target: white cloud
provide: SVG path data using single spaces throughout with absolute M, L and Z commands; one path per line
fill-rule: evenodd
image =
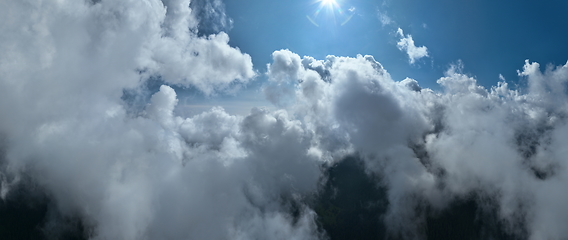
M 303 226 L 295 226 L 278 200 L 280 196 L 300 195 L 315 191 L 320 174 L 316 159 L 306 153 L 310 136 L 303 127 L 283 114 L 258 111 L 246 118 L 229 115 L 219 108 L 185 119 L 175 115 L 173 111 L 177 103 L 176 93 L 171 87 L 163 86 L 152 96 L 144 114 L 130 116 L 121 97 L 125 88 L 136 88 L 150 77 L 159 77 L 167 83 L 194 87 L 208 94 L 248 80 L 255 76 L 250 56 L 228 45 L 228 34 L 222 33 L 201 37 L 194 32 L 200 22 L 188 7 L 189 1 L 32 1 L 3 2 L 0 11 L 0 29 L 3 33 L 0 45 L 0 138 L 9 140 L 10 146 L 2 145 L 0 159 L 8 166 L 5 175 L 17 177 L 3 179 L 2 196 L 9 197 L 8 187 L 16 183 L 20 174 L 29 175 L 53 200 L 62 215 L 76 217 L 93 230 L 92 239 L 227 239 L 235 231 L 244 234 L 270 236 L 274 233 L 256 225 L 272 224 L 270 231 L 277 231 L 283 239 L 298 238 L 305 239 L 318 234 L 309 208 L 301 214 Z
M 408 55 L 410 64 L 413 64 L 418 60 L 424 57 L 428 57 L 429 55 L 428 54 L 427 47 L 423 46 L 417 47 L 415 44 L 413 39 L 411 35 L 407 35 L 405 36 L 402 29 L 398 27 L 397 34 L 398 35 L 399 35 L 401 39 L 397 42 L 397 47 Z
M 490 90 L 478 85 L 476 79 L 463 73 L 461 63 L 451 66 L 438 82 L 443 88 L 442 93 L 421 88 L 416 80 L 393 81 L 388 72 L 371 56 L 343 57 L 329 56 L 322 60 L 300 56 L 288 50 L 275 51 L 267 73 L 270 79 L 264 89 L 267 98 L 280 108 L 273 111 L 254 108 L 246 116 L 234 116 L 217 107 L 188 118 L 176 115 L 177 93 L 165 84 L 151 97 L 142 114 L 130 114 L 121 97 L 125 88 L 136 88 L 150 76 L 160 76 L 166 83 L 193 86 L 209 94 L 255 76 L 249 56 L 228 45 L 228 36 L 224 32 L 201 38 L 195 31 L 200 22 L 188 7 L 190 1 L 101 1 L 94 3 L 79 1 L 31 1 L 7 1 L 0 10 L 0 115 L 1 159 L 6 166 L 2 171 L 2 197 L 9 197 L 9 187 L 18 183 L 18 176 L 28 176 L 49 194 L 61 215 L 76 217 L 93 230 L 92 239 L 324 239 L 315 221 L 315 212 L 302 200 L 318 192 L 326 163 L 333 163 L 355 153 L 364 160 L 367 172 L 381 175 L 381 184 L 387 187 L 388 210 L 383 218 L 390 234 L 420 238 L 425 209 L 441 210 L 451 206 L 452 201 L 476 194 L 497 207 L 499 219 L 517 234 L 527 233 L 529 239 L 561 239 L 568 235 L 565 225 L 568 212 L 563 206 L 568 199 L 566 192 L 568 128 L 568 99 L 566 95 L 568 64 L 540 72 L 540 64 L 527 61 L 519 75 L 528 80 L 528 90 L 511 90 L 504 81 Z M 399 30 L 399 48 L 408 53 L 411 63 L 427 55 L 427 47 L 416 47 L 411 37 Z M 299 211 L 294 216 L 283 199 L 296 202 Z
M 332 157 L 354 151 L 364 157 L 368 169 L 385 177 L 390 205 L 384 221 L 392 234 L 400 233 L 409 238 L 420 237 L 420 229 L 424 216 L 415 211 L 426 204 L 435 209 L 444 209 L 455 199 L 463 199 L 474 194 L 481 195 L 498 206 L 499 216 L 512 234 L 528 234 L 528 239 L 561 238 L 568 233 L 556 223 L 562 222 L 568 215 L 560 205 L 568 197 L 557 188 L 564 182 L 566 158 L 562 145 L 566 143 L 563 133 L 567 126 L 564 115 L 568 101 L 563 87 L 568 79 L 565 65 L 540 73 L 537 63 L 526 63 L 520 75 L 528 77 L 529 87 L 527 94 L 508 89 L 506 82 L 488 90 L 478 85 L 475 79 L 462 73 L 463 64 L 453 65 L 439 81 L 446 93 L 435 93 L 428 89 L 421 89 L 413 79 L 406 79 L 401 82 L 394 82 L 380 64 L 369 57 L 346 58 L 330 56 L 324 61 L 318 61 L 306 56 L 302 61 L 307 64 L 287 72 L 302 72 L 296 88 L 295 105 L 287 107 L 318 136 L 312 145 L 323 158 L 336 159 Z M 427 155 L 417 155 L 411 144 L 423 147 Z
M 393 24 L 394 22 L 387 14 L 386 12 L 377 11 L 377 15 L 383 27 L 387 25 Z

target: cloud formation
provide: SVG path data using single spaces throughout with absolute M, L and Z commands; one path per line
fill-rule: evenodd
M 475 79 L 461 73 L 462 65 L 452 66 L 438 82 L 444 89 L 444 93 L 436 93 L 428 89 L 421 89 L 415 80 L 393 81 L 383 67 L 370 56 L 348 58 L 331 56 L 322 61 L 307 57 L 301 58 L 287 50 L 274 52 L 275 63 L 290 66 L 289 62 L 303 62 L 302 66 L 294 69 L 271 65 L 270 69 L 286 69 L 287 79 L 297 82 L 295 89 L 295 103 L 288 111 L 296 112 L 318 137 L 312 148 L 324 158 L 331 159 L 338 153 L 355 152 L 364 158 L 368 170 L 384 177 L 390 205 L 384 220 L 391 234 L 401 234 L 406 238 L 422 238 L 421 225 L 425 219 L 416 209 L 426 208 L 442 210 L 450 206 L 451 202 L 476 195 L 489 200 L 486 204 L 497 206 L 499 218 L 506 223 L 509 232 L 533 239 L 549 238 L 560 239 L 568 233 L 556 224 L 567 216 L 559 204 L 567 199 L 558 187 L 566 174 L 564 151 L 566 122 L 565 117 L 567 100 L 565 92 L 568 64 L 540 72 L 538 63 L 527 62 L 519 75 L 526 78 L 529 88 L 525 91 L 510 89 L 505 81 L 488 90 L 478 85 Z M 294 60 L 285 62 L 278 61 L 283 55 Z M 282 71 L 276 75 L 281 79 Z
M 0 122 L 1 197 L 9 199 L 11 189 L 27 176 L 54 201 L 53 209 L 61 215 L 78 218 L 90 230 L 90 239 L 326 239 L 326 234 L 318 227 L 316 215 L 309 198 L 319 193 L 326 168 L 349 156 L 360 156 L 368 174 L 382 176 L 376 184 L 384 187 L 389 205 L 382 219 L 389 235 L 412 239 L 424 239 L 424 224 L 428 214 L 449 208 L 454 201 L 473 198 L 480 205 L 492 206 L 510 234 L 531 239 L 561 239 L 568 235 L 563 223 L 568 219 L 568 211 L 563 205 L 568 199 L 565 193 L 568 134 L 566 83 L 568 79 L 568 64 L 541 70 L 539 64 L 527 61 L 518 75 L 527 81 L 527 89 L 510 89 L 505 81 L 489 89 L 479 86 L 476 79 L 462 73 L 463 65 L 452 66 L 438 82 L 444 88 L 442 92 L 423 89 L 414 78 L 396 82 L 373 56 L 342 57 L 329 56 L 321 60 L 284 50 L 275 51 L 267 73 L 269 79 L 263 88 L 265 96 L 279 108 L 273 111 L 254 107 L 246 116 L 230 115 L 219 106 L 186 119 L 176 115 L 177 93 L 170 85 L 192 86 L 206 93 L 213 93 L 250 80 L 255 76 L 250 57 L 228 45 L 228 35 L 220 32 L 205 36 L 198 34 L 202 16 L 192 11 L 190 1 L 7 1 L 0 10 Z M 151 78 L 160 78 L 165 82 L 140 111 L 133 113 L 122 97 L 126 89 L 135 89 Z M 399 28 L 399 48 L 408 52 L 411 63 L 427 54 L 427 47 L 416 47 L 410 35 L 405 36 Z
M 91 239 L 216 239 L 239 238 L 266 238 L 276 232 L 281 239 L 309 239 L 310 235 L 316 236 L 311 209 L 302 210 L 298 218 L 302 226 L 295 226 L 284 205 L 279 203 L 281 196 L 295 196 L 314 191 L 319 177 L 318 162 L 305 153 L 310 136 L 298 122 L 287 118 L 286 112 L 271 113 L 256 109 L 247 117 L 230 116 L 218 107 L 189 119 L 183 119 L 172 114 L 177 102 L 175 90 L 165 85 L 153 95 L 142 113 L 132 115 L 121 97 L 125 89 L 134 89 L 150 78 L 157 77 L 167 83 L 194 87 L 208 94 L 247 81 L 255 75 L 249 56 L 228 45 L 228 37 L 225 32 L 201 37 L 196 32 L 199 21 L 189 7 L 189 1 L 33 1 L 3 2 L 1 17 L 0 62 L 0 134 L 6 143 L 2 145 L 2 162 L 5 166 L 2 181 L 2 196 L 10 197 L 10 189 L 22 175 L 28 176 L 56 202 L 54 210 L 64 215 L 79 218 L 87 228 L 92 229 Z
M 413 64 L 418 60 L 424 57 L 428 57 L 429 55 L 428 54 L 427 47 L 423 46 L 417 47 L 414 42 L 412 36 L 408 34 L 405 36 L 402 29 L 398 27 L 397 34 L 400 38 L 400 39 L 397 43 L 397 47 L 408 55 L 410 64 Z

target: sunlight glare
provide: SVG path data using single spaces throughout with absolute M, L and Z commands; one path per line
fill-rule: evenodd
M 319 28 L 322 23 L 330 23 L 337 26 L 342 26 L 349 22 L 355 13 L 355 8 L 351 7 L 347 12 L 344 12 L 342 8 L 340 3 L 343 3 L 344 0 L 313 0 L 312 2 L 317 6 L 314 12 L 310 15 L 306 15 L 307 19 L 315 26 Z
M 331 6 L 333 6 L 335 3 L 336 5 L 335 0 L 322 0 L 322 4 L 324 5 Z

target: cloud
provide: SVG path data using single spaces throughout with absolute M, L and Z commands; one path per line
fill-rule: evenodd
M 408 55 L 410 64 L 414 64 L 418 60 L 425 57 L 429 57 L 427 47 L 423 46 L 417 47 L 414 42 L 412 36 L 408 34 L 405 36 L 401 28 L 397 28 L 396 35 L 400 38 L 397 43 L 397 48 L 401 51 L 405 52 Z M 394 27 L 398 24 L 388 15 L 386 11 L 377 10 L 377 16 L 383 27 L 390 26 Z M 424 22 L 422 25 L 423 28 L 427 28 L 427 26 Z M 387 3 L 383 2 L 383 5 Z
M 250 56 L 228 45 L 228 35 L 222 32 L 206 36 L 197 34 L 200 16 L 193 15 L 188 1 L 31 1 L 26 2 L 6 2 L 0 12 L 0 29 L 6 34 L 0 40 L 0 135 L 8 143 L 2 146 L 2 196 L 9 199 L 11 186 L 17 185 L 22 176 L 29 176 L 54 202 L 52 210 L 64 216 L 80 219 L 92 239 L 227 239 L 234 235 L 268 237 L 276 231 L 281 239 L 299 238 L 306 239 L 319 234 L 314 222 L 312 210 L 307 209 L 296 216 L 303 225 L 295 225 L 287 207 L 279 202 L 281 197 L 290 198 L 314 192 L 320 177 L 318 161 L 307 153 L 311 137 L 304 127 L 284 113 L 256 110 L 247 117 L 231 116 L 219 107 L 190 118 L 182 118 L 174 114 L 178 96 L 172 87 L 162 86 L 151 98 L 140 114 L 131 114 L 122 97 L 125 89 L 137 89 L 151 78 L 158 78 L 165 83 L 194 87 L 208 94 L 250 81 L 255 75 Z
M 232 28 L 233 21 L 226 15 L 225 11 L 225 7 L 224 3 L 220 0 L 214 0 L 210 1 L 202 0 L 191 0 L 189 6 L 192 10 L 192 14 L 199 20 L 198 29 L 198 34 L 202 36 L 206 36 L 212 34 L 216 34 L 222 31 L 226 32 Z
M 488 90 L 478 85 L 476 79 L 462 73 L 463 65 L 459 62 L 449 68 L 444 77 L 437 81 L 444 89 L 443 94 L 420 88 L 415 80 L 409 79 L 399 82 L 393 81 L 383 67 L 370 56 L 351 58 L 330 56 L 322 61 L 305 56 L 302 60 L 305 64 L 285 72 L 300 78 L 296 84 L 295 105 L 287 107 L 318 136 L 312 144 L 312 149 L 325 159 L 338 159 L 333 156 L 355 152 L 364 158 L 368 171 L 381 175 L 388 190 L 387 198 L 390 204 L 384 217 L 389 234 L 406 238 L 421 238 L 423 233 L 420 227 L 426 220 L 425 212 L 416 209 L 445 209 L 458 199 L 465 199 L 474 194 L 484 199 L 497 206 L 498 216 L 505 224 L 508 233 L 533 239 L 546 238 L 560 238 L 568 234 L 554 222 L 561 222 L 567 216 L 559 204 L 567 197 L 557 188 L 563 181 L 565 160 L 563 147 L 566 124 L 564 116 L 567 102 L 564 87 L 567 80 L 565 73 L 566 66 L 550 67 L 543 73 L 539 71 L 539 64 L 527 62 L 519 75 L 527 78 L 529 87 L 526 93 L 509 89 L 505 82 Z M 282 67 L 291 65 L 282 62 Z
M 387 25 L 394 24 L 394 21 L 388 16 L 386 12 L 377 11 L 377 15 L 383 27 Z
M 406 35 L 406 37 L 405 37 L 402 29 L 398 28 L 397 33 L 397 35 L 399 35 L 401 39 L 397 42 L 397 47 L 408 55 L 410 64 L 414 64 L 416 60 L 418 60 L 424 57 L 428 57 L 429 55 L 428 54 L 427 47 L 423 46 L 417 47 L 415 44 L 413 39 L 411 35 Z
M 43 191 L 53 203 L 49 210 L 66 217 L 79 219 L 93 239 L 326 239 L 326 234 L 318 226 L 318 217 L 311 201 L 326 180 L 325 170 L 349 156 L 357 156 L 363 161 L 366 173 L 376 177 L 376 184 L 385 188 L 388 207 L 383 216 L 376 217 L 386 225 L 388 237 L 424 238 L 427 217 L 451 207 L 458 200 L 471 199 L 481 206 L 493 206 L 507 233 L 530 239 L 561 239 L 568 235 L 563 223 L 568 219 L 566 186 L 568 133 L 566 83 L 568 79 L 568 64 L 541 70 L 539 64 L 527 61 L 518 75 L 528 82 L 527 89 L 510 89 L 506 81 L 488 89 L 478 84 L 476 79 L 463 73 L 464 66 L 459 62 L 451 66 L 438 81 L 443 90 L 438 92 L 423 88 L 413 79 L 394 81 L 386 69 L 371 56 L 312 58 L 284 50 L 275 51 L 267 72 L 268 81 L 263 87 L 264 94 L 278 109 L 252 108 L 247 115 L 231 115 L 219 106 L 185 119 L 175 113 L 178 97 L 172 85 L 190 86 L 210 94 L 250 81 L 256 75 L 249 56 L 228 45 L 228 34 L 220 32 L 205 36 L 198 34 L 203 15 L 192 12 L 189 1 L 32 1 L 8 1 L 0 11 L 0 109 L 1 197 L 8 200 L 14 187 L 32 183 L 31 191 Z M 132 111 L 123 98 L 126 89 L 138 89 L 152 77 L 165 82 L 138 111 Z M 411 37 L 400 30 L 399 48 L 407 52 L 411 63 L 427 55 L 427 47 L 416 47 Z M 216 17 L 222 15 L 222 7 L 212 2 Z M 54 217 L 50 226 L 65 224 Z

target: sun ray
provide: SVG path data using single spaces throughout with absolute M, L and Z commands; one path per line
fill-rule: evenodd
M 345 12 L 343 10 L 341 4 L 344 0 L 312 0 L 317 5 L 314 11 L 311 15 L 306 15 L 307 19 L 316 27 L 320 27 L 321 23 L 326 22 L 330 23 L 333 25 L 342 26 L 350 21 L 354 14 L 354 8 L 352 7 Z M 323 14 L 325 16 L 320 16 Z
M 322 0 L 322 5 L 326 5 L 328 6 L 336 4 L 335 0 Z

